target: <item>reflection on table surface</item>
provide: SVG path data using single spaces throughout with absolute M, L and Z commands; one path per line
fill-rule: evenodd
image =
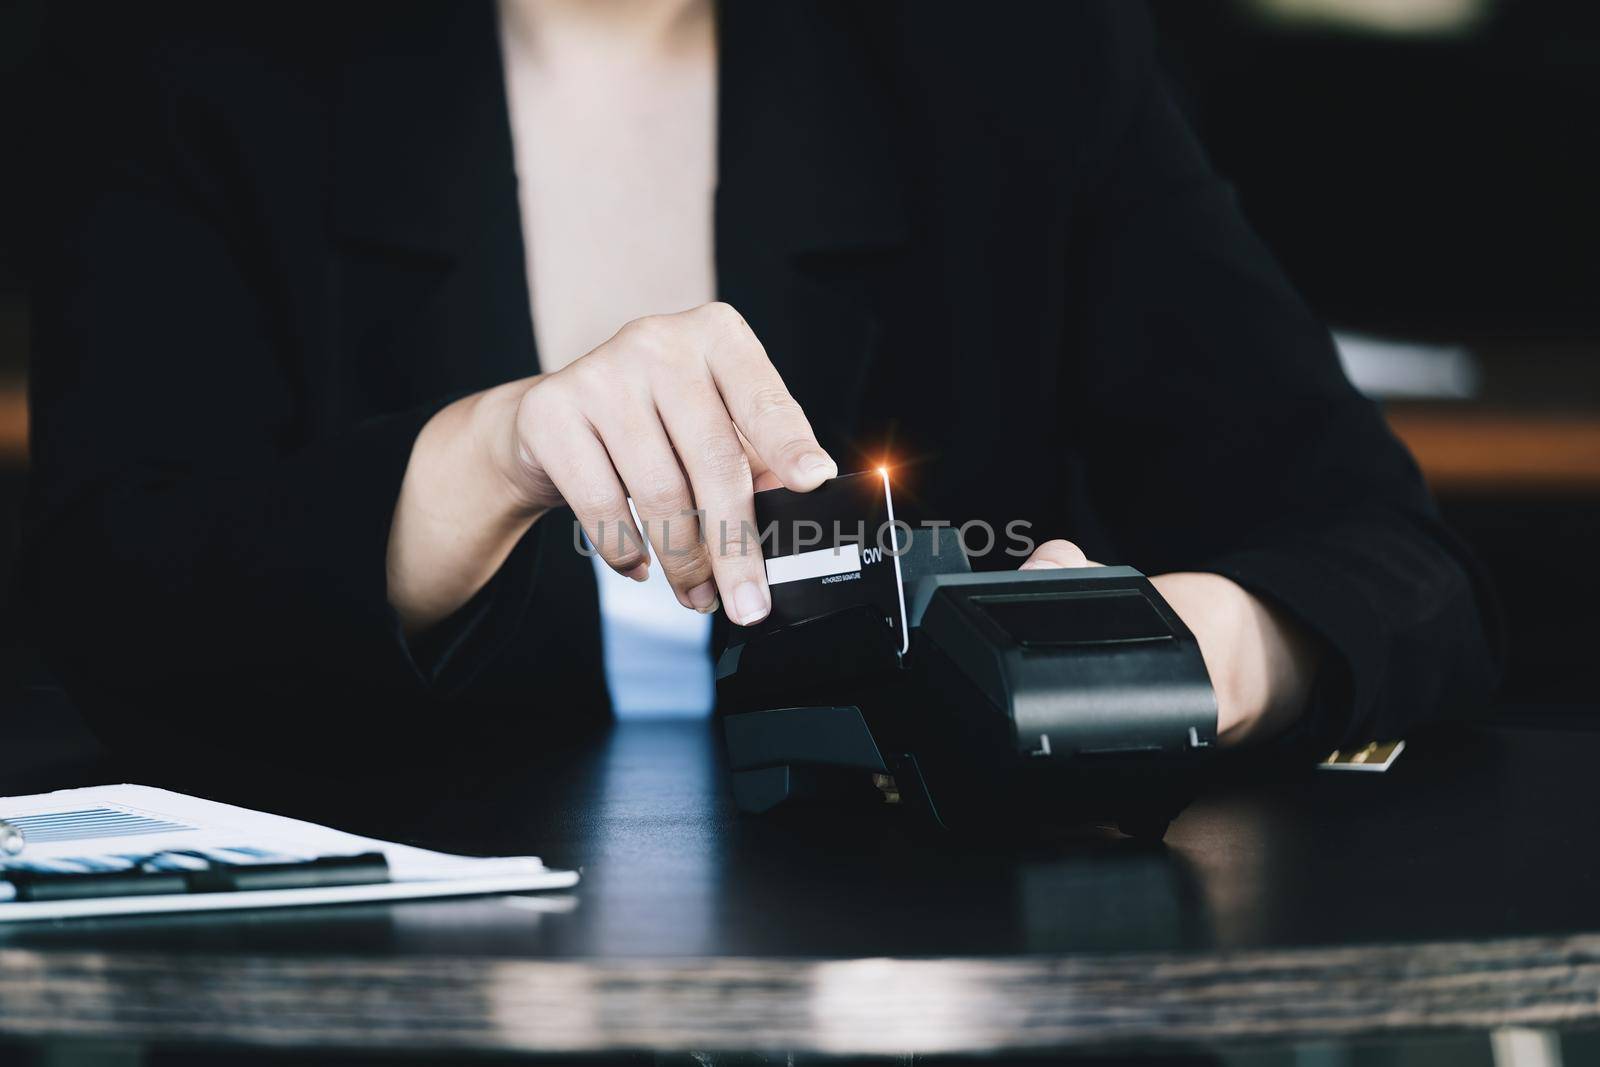
M 340 1033 L 378 1050 L 430 1047 L 581 1053 L 683 1047 L 780 1049 L 832 1055 L 956 1054 L 1115 1046 L 1220 1047 L 1236 1058 L 1304 1046 L 1313 1063 L 1326 1043 L 1407 1038 L 1406 1055 L 1433 1055 L 1406 1036 L 1437 1028 L 1480 1032 L 1469 1045 L 1486 1055 L 1488 1029 L 1567 1027 L 1594 1020 L 1600 1000 L 1600 941 L 1592 902 L 1600 861 L 1583 843 L 1597 839 L 1600 815 L 1583 785 L 1600 748 L 1600 732 L 1480 728 L 1414 739 L 1388 774 L 1293 773 L 1216 785 L 1180 818 L 1161 847 L 1091 833 L 1058 840 L 960 839 L 927 831 L 886 805 L 808 819 L 739 817 L 732 809 L 713 725 L 670 721 L 627 723 L 534 758 L 527 769 L 436 804 L 376 805 L 369 790 L 355 793 L 344 828 L 467 852 L 534 852 L 584 873 L 575 893 L 212 916 L 102 920 L 0 930 L 0 1033 L 48 1038 L 93 1032 L 142 1042 L 326 1043 Z

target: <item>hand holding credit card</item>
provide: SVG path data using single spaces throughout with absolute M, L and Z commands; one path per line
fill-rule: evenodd
M 762 553 L 771 599 L 771 614 L 752 627 L 735 627 L 730 639 L 737 644 L 752 634 L 768 632 L 860 604 L 870 605 L 894 633 L 902 653 L 908 646 L 899 555 L 906 533 L 896 525 L 887 471 L 878 470 L 834 478 L 805 494 L 777 488 L 755 493 L 755 528 L 736 550 Z
M 454 428 L 425 436 L 413 468 L 421 472 L 398 506 L 390 554 L 391 598 L 409 629 L 426 627 L 457 608 L 482 585 L 473 581 L 486 555 L 509 550 L 528 523 L 554 507 L 571 507 L 590 549 L 615 572 L 643 583 L 658 567 L 680 605 L 708 614 L 721 602 L 731 618 L 751 623 L 766 616 L 769 605 L 760 554 L 722 550 L 726 538 L 754 522 L 752 498 L 757 485 L 776 483 L 804 493 L 839 472 L 747 322 L 728 304 L 712 303 L 678 313 L 635 319 L 598 347 L 560 368 L 482 395 L 457 419 L 485 419 L 481 440 L 495 441 L 492 484 L 511 501 L 508 522 L 488 508 L 462 487 Z M 507 435 L 500 420 L 511 414 L 516 432 Z

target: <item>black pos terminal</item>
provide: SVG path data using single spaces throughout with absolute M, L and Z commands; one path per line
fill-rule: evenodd
M 736 632 L 717 664 L 717 684 L 736 803 L 746 813 L 889 801 L 920 810 L 934 824 L 958 831 L 1012 826 L 1032 832 L 1058 826 L 1113 825 L 1129 836 L 1159 839 L 1190 798 L 1216 739 L 1218 710 L 1195 637 L 1142 574 L 1128 566 L 973 572 L 953 530 L 902 530 L 898 534 L 895 564 L 903 616 L 897 629 L 870 603 L 851 603 L 756 632 Z

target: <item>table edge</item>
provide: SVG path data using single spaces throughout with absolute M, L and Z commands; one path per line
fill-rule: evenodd
M 0 948 L 0 1036 L 30 1040 L 63 1038 L 277 1047 L 345 1047 L 576 1053 L 652 1049 L 787 1049 L 833 1054 L 969 1053 L 1068 1047 L 1370 1037 L 1409 1031 L 1576 1025 L 1600 1020 L 1600 932 L 1557 936 L 1209 952 L 1044 956 L 836 959 L 761 957 L 581 960 L 507 958 L 226 955 Z

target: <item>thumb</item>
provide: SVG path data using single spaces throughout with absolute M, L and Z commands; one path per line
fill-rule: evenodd
M 1065 540 L 1057 539 L 1041 543 L 1020 567 L 1020 570 L 1059 568 L 1072 568 L 1101 565 L 1087 559 L 1083 551 L 1077 545 Z

